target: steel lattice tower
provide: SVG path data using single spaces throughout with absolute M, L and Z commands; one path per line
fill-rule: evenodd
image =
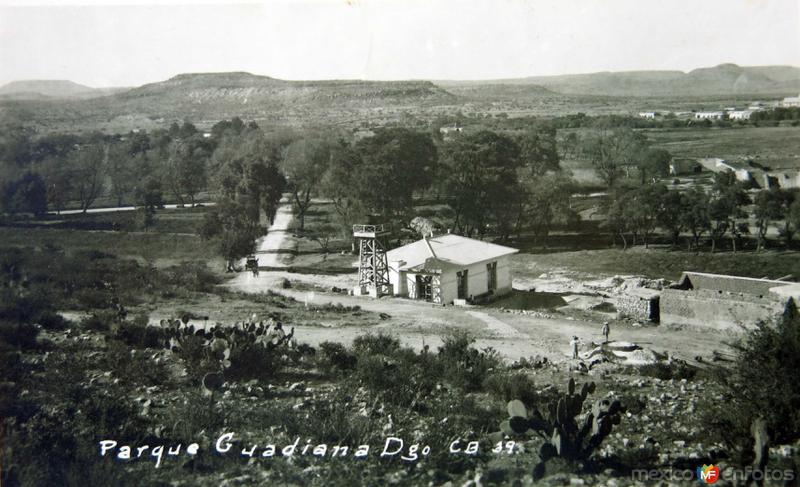
M 382 225 L 353 225 L 353 237 L 359 239 L 359 281 L 358 286 L 362 293 L 366 292 L 375 297 L 391 293 L 391 287 L 389 279 L 388 265 L 385 246 L 383 240 L 388 233 Z

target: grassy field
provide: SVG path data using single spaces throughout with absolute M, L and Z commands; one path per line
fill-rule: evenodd
M 589 250 L 534 254 L 518 254 L 513 257 L 514 269 L 514 276 L 521 278 L 534 278 L 543 273 L 555 270 L 569 270 L 588 274 L 609 275 L 630 274 L 641 275 L 652 278 L 678 279 L 683 271 L 692 271 L 727 274 L 758 278 L 764 277 L 777 278 L 790 274 L 800 277 L 800 252 L 726 252 L 714 253 L 704 252 L 698 253 L 657 248 L 636 247 L 628 250 L 615 249 Z
M 678 157 L 719 157 L 725 159 L 753 158 L 757 162 L 769 166 L 773 169 L 800 169 L 800 127 L 785 127 L 746 127 L 719 129 L 709 129 L 647 130 L 647 135 L 657 147 L 665 149 Z
M 187 260 L 200 260 L 210 262 L 213 268 L 222 270 L 223 262 L 208 244 L 195 235 L 174 235 L 152 232 L 131 233 L 108 231 L 88 231 L 65 229 L 26 228 L 0 227 L 0 240 L 5 247 L 53 247 L 65 249 L 90 250 L 96 249 L 122 257 L 132 258 L 142 262 L 151 263 L 158 267 L 166 267 Z

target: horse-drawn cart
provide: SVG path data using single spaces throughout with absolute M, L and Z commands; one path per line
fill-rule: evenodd
M 256 255 L 249 255 L 246 260 L 246 269 L 251 272 L 252 272 L 254 276 L 258 276 L 258 259 L 254 256 Z

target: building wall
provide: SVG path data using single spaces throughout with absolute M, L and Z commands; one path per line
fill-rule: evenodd
M 779 302 L 771 299 L 748 295 L 734 295 L 711 290 L 688 290 L 664 289 L 660 297 L 660 321 L 664 324 L 686 324 L 713 328 L 722 330 L 727 329 L 738 329 L 739 325 L 751 326 L 760 320 L 768 320 L 780 314 L 784 308 Z
M 790 284 L 783 281 L 747 278 L 735 276 L 728 276 L 687 272 L 685 274 L 689 279 L 694 290 L 707 290 L 738 294 L 747 294 L 755 296 L 768 296 L 770 288 L 777 286 Z
M 416 274 L 410 272 L 398 271 L 395 263 L 389 262 L 389 280 L 393 287 L 393 294 L 397 296 L 403 296 L 416 299 Z M 488 292 L 488 276 L 486 268 L 487 263 L 495 261 L 476 263 L 468 267 L 468 296 L 478 296 Z M 451 304 L 457 297 L 457 270 L 448 270 L 440 275 L 440 291 L 443 304 Z M 494 294 L 501 295 L 510 292 L 512 288 L 510 261 L 508 257 L 502 257 L 497 260 L 497 287 Z

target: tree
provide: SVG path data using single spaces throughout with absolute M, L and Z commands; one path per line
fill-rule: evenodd
M 144 178 L 141 184 L 136 187 L 135 194 L 138 215 L 137 216 L 138 226 L 146 231 L 155 223 L 155 217 L 157 209 L 162 208 L 164 204 L 163 199 L 163 188 L 160 179 L 153 175 Z
M 788 207 L 786 212 L 785 223 L 783 234 L 787 246 L 791 246 L 793 236 L 800 228 L 800 196 L 796 191 L 792 191 L 792 201 L 788 203 Z
M 194 137 L 186 139 L 179 139 L 172 142 L 168 149 L 168 156 L 164 168 L 165 179 L 179 204 L 184 205 L 187 198 L 192 206 L 194 206 L 196 194 L 205 187 L 207 180 L 206 164 L 210 154 L 209 148 L 202 138 Z
M 327 169 L 331 155 L 331 149 L 334 142 L 322 135 L 311 135 L 293 142 L 287 147 L 281 164 L 282 172 L 286 177 L 289 189 L 292 193 L 295 207 L 299 221 L 299 232 L 303 233 L 305 225 L 305 215 L 311 203 L 311 197 L 316 191 Z
M 614 186 L 622 173 L 623 168 L 633 166 L 646 148 L 646 140 L 642 134 L 629 129 L 614 129 L 612 130 L 602 130 L 582 140 L 582 148 L 584 153 L 594 167 L 599 177 L 610 187 Z
M 621 238 L 623 245 L 623 250 L 627 249 L 628 243 L 626 235 L 632 228 L 630 210 L 630 199 L 631 197 L 630 190 L 618 188 L 611 193 L 607 198 L 605 202 L 606 224 L 611 231 L 614 245 L 617 235 Z
M 545 241 L 555 223 L 569 223 L 577 220 L 580 216 L 569 206 L 573 187 L 573 182 L 562 174 L 553 174 L 533 178 L 525 183 L 525 202 L 521 214 L 523 220 L 522 224 L 531 230 L 537 240 Z
M 668 232 L 671 238 L 672 246 L 677 246 L 680 234 L 685 227 L 686 223 L 683 216 L 685 212 L 689 211 L 687 199 L 680 191 L 666 191 L 662 196 L 656 216 L 657 222 L 660 227 Z
M 712 232 L 712 253 L 715 248 L 717 239 L 721 238 L 726 232 L 730 232 L 733 252 L 737 251 L 737 243 L 742 233 L 748 232 L 747 224 L 740 220 L 748 216 L 743 207 L 751 202 L 745 190 L 745 185 L 736 179 L 735 173 L 729 171 L 715 174 L 713 194 L 710 207 L 710 213 L 713 223 Z
M 226 272 L 236 272 L 235 264 L 237 260 L 255 252 L 255 240 L 259 233 L 257 223 L 248 217 L 246 208 L 239 202 L 223 199 L 206 213 L 201 230 L 201 236 L 205 239 L 214 239 L 217 243 L 218 250 L 226 261 Z
M 364 205 L 385 219 L 408 215 L 413 206 L 413 195 L 428 188 L 432 182 L 437 163 L 437 150 L 430 135 L 405 128 L 388 128 L 377 130 L 374 136 L 363 138 L 355 144 L 355 150 L 359 153 L 361 164 L 352 176 L 356 179 L 359 197 Z
M 705 233 L 711 231 L 711 214 L 709 197 L 705 192 L 695 187 L 684 193 L 685 206 L 681 214 L 680 221 L 683 227 L 691 233 L 692 237 L 688 244 L 688 249 L 699 248 L 699 239 Z
M 448 204 L 455 213 L 455 226 L 458 232 L 470 236 L 476 232 L 483 236 L 489 224 L 493 224 L 501 234 L 507 235 L 513 228 L 518 213 L 512 197 L 521 194 L 518 173 L 520 167 L 519 148 L 513 140 L 503 135 L 488 131 L 482 131 L 453 140 L 442 147 L 442 161 L 448 168 L 447 194 Z
M 79 202 L 81 210 L 84 214 L 102 192 L 104 177 L 107 165 L 108 151 L 108 146 L 95 144 L 93 145 L 83 145 L 72 152 L 67 162 L 71 169 L 72 188 L 74 192 L 74 198 Z
M 239 202 L 249 218 L 257 224 L 263 212 L 271 224 L 274 219 L 283 192 L 286 186 L 286 180 L 278 166 L 282 153 L 291 140 L 281 135 L 269 138 L 257 128 L 247 127 L 241 134 L 227 136 L 220 141 L 212 157 L 212 164 L 215 174 L 215 184 L 219 191 L 221 198 Z
M 554 130 L 553 132 L 527 132 L 516 140 L 519 150 L 520 163 L 534 176 L 541 176 L 550 171 L 560 171 L 559 158 Z
M 787 208 L 784 206 L 785 198 L 784 192 L 776 187 L 772 189 L 758 192 L 754 201 L 755 204 L 754 215 L 756 223 L 758 244 L 757 242 L 757 250 L 761 250 L 765 247 L 766 241 L 766 234 L 771 223 L 785 218 L 785 212 Z
M 357 182 L 353 176 L 354 172 L 363 164 L 358 153 L 344 141 L 339 141 L 337 145 L 332 148 L 328 168 L 320 183 L 320 189 L 323 195 L 332 200 L 336 214 L 334 220 L 344 238 L 352 238 L 352 225 L 366 222 L 367 208 L 361 200 Z
M 108 173 L 111 184 L 111 192 L 117 202 L 117 206 L 122 206 L 124 200 L 134 192 L 137 179 L 141 174 L 136 171 L 136 167 L 142 165 L 134 158 L 143 158 L 143 154 L 132 156 L 124 145 L 117 145 L 111 147 L 109 151 L 108 168 Z
M 5 211 L 12 214 L 19 213 L 30 213 L 40 218 L 46 214 L 47 210 L 47 189 L 44 181 L 38 173 L 27 172 L 17 180 L 6 183 L 2 189 L 2 206 Z
M 662 184 L 646 184 L 630 192 L 627 213 L 630 220 L 630 225 L 634 233 L 634 239 L 637 235 L 642 237 L 645 248 L 648 248 L 650 236 L 653 234 L 658 224 L 658 217 L 661 212 L 664 199 L 669 190 Z
M 656 149 L 650 148 L 643 151 L 638 163 L 639 170 L 642 184 L 646 183 L 648 179 L 662 178 L 669 175 L 669 165 L 672 159 L 672 155 L 667 151 L 663 149 Z
M 47 194 L 47 200 L 51 208 L 58 212 L 62 211 L 65 207 L 68 200 L 74 193 L 72 172 L 68 166 L 69 160 L 67 158 L 67 163 L 62 159 L 54 157 L 48 157 L 41 163 L 41 169 L 45 182 Z

